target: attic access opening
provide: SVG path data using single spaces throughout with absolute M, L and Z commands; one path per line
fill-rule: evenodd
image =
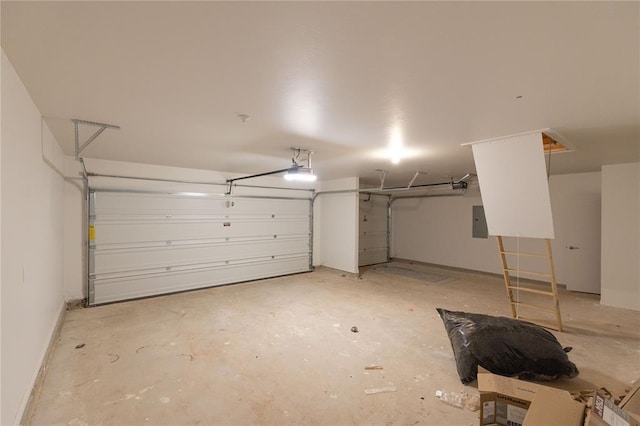
M 554 153 L 569 152 L 574 150 L 563 144 L 555 139 L 551 136 L 544 132 L 542 132 L 542 136 L 543 148 L 545 153 Z

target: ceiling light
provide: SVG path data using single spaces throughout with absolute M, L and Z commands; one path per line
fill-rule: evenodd
M 204 197 L 208 195 L 207 193 L 189 192 L 176 192 L 175 195 L 185 196 L 192 197 Z
M 386 159 L 395 165 L 408 158 L 413 158 L 423 154 L 422 150 L 405 147 L 402 132 L 400 125 L 395 125 L 390 131 L 389 142 L 387 148 L 381 149 L 371 152 L 371 156 L 375 158 Z
M 228 186 L 225 195 L 231 195 L 232 190 L 234 183 L 239 180 L 249 179 L 278 174 L 285 173 L 284 178 L 289 181 L 298 181 L 313 182 L 318 178 L 314 173 L 311 167 L 311 161 L 310 159 L 313 152 L 307 149 L 297 148 L 291 148 L 293 152 L 292 163 L 290 167 L 246 176 L 241 176 L 225 180 Z
M 284 175 L 284 179 L 290 181 L 299 181 L 312 182 L 316 180 L 317 176 L 313 173 L 313 169 L 306 167 L 293 167 L 288 170 L 288 172 Z
M 399 164 L 400 160 L 402 156 L 403 145 L 403 141 L 402 130 L 398 123 L 392 130 L 390 139 L 389 148 L 389 157 L 392 164 Z

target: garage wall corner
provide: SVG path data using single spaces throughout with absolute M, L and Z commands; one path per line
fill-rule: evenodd
M 319 194 L 314 205 L 314 266 L 324 266 L 352 273 L 358 273 L 358 215 L 359 197 L 356 191 L 359 187 L 359 180 L 355 177 L 342 179 L 323 181 L 319 183 L 317 190 Z M 330 192 L 343 190 L 354 190 L 354 192 L 336 193 Z
M 601 304 L 640 311 L 640 264 L 638 260 L 640 256 L 640 212 L 640 163 L 628 163 L 630 164 L 608 165 L 602 167 L 602 216 L 601 275 Z

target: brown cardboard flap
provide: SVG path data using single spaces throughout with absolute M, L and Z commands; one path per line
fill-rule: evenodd
M 637 387 L 634 387 L 618 406 L 614 404 L 613 400 L 609 399 L 607 395 L 600 391 L 596 391 L 593 406 L 591 412 L 593 418 L 600 419 L 604 425 L 611 425 L 640 426 L 640 415 L 627 410 L 628 407 L 634 408 L 634 398 L 638 398 L 639 393 Z
M 535 394 L 523 425 L 529 426 L 572 425 L 578 426 L 583 424 L 585 404 L 574 400 L 568 392 L 552 388 L 543 387 Z
M 511 396 L 520 399 L 531 401 L 533 397 L 540 388 L 543 388 L 543 386 L 511 378 L 493 374 L 485 370 L 481 369 L 478 373 L 478 388 L 480 391 L 495 392 Z
M 622 408 L 630 414 L 635 415 L 634 417 L 640 417 L 640 378 L 634 386 L 620 403 L 618 407 Z
M 504 395 L 515 400 L 531 401 L 522 426 L 549 426 L 553 425 L 572 426 L 583 426 L 585 404 L 574 400 L 570 393 L 566 391 L 546 386 L 492 374 L 482 368 L 478 373 L 478 388 L 481 392 L 481 399 L 485 393 L 485 399 L 489 399 L 490 394 Z

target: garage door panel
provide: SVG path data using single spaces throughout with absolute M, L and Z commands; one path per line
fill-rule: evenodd
M 144 222 L 105 222 L 98 219 L 94 223 L 95 246 L 108 244 L 162 241 L 169 241 L 211 238 L 225 238 L 259 236 L 271 236 L 304 235 L 309 233 L 309 218 L 288 221 L 272 220 L 248 221 L 209 221 L 187 222 L 176 221 Z
M 205 269 L 152 274 L 109 279 L 96 279 L 93 284 L 94 294 L 89 296 L 93 298 L 95 304 L 107 303 L 122 300 L 214 286 L 308 271 L 308 256 L 301 256 L 294 259 L 286 259 L 279 261 L 260 262 L 249 264 L 222 265 Z
M 98 304 L 139 297 L 307 271 L 311 270 L 311 204 L 309 199 L 241 198 L 216 199 L 213 195 L 195 194 L 191 195 L 164 193 L 138 193 L 94 191 L 90 199 L 89 304 Z
M 381 249 L 377 249 L 363 250 L 359 252 L 359 263 L 361 266 L 382 263 L 387 261 L 387 251 L 385 247 Z
M 197 263 L 197 262 L 186 264 L 134 269 L 129 270 L 123 269 L 115 271 L 107 271 L 96 275 L 94 282 L 99 282 L 107 280 L 115 280 L 130 279 L 136 277 L 141 277 L 166 275 L 167 273 L 176 275 L 191 271 L 218 270 L 222 270 L 228 266 L 250 266 L 256 264 L 282 264 L 286 262 L 294 262 L 305 256 L 300 254 L 284 254 L 277 256 L 260 256 L 244 257 L 226 260 L 214 260 Z
M 387 224 L 387 217 L 379 218 L 373 218 L 369 216 L 366 221 L 360 221 L 360 233 L 369 232 L 386 232 Z
M 388 261 L 388 196 L 372 195 L 365 199 L 361 199 L 359 205 L 359 266 L 369 265 Z
M 96 264 L 95 273 L 98 274 L 154 268 L 174 267 L 216 261 L 232 260 L 265 256 L 280 256 L 307 252 L 309 243 L 308 238 L 300 238 L 296 239 L 282 239 L 277 241 L 265 240 L 254 240 L 237 243 L 224 241 L 211 244 L 196 244 L 176 246 L 175 245 L 160 247 L 130 247 L 118 249 L 96 250 L 95 255 Z
M 258 220 L 271 220 L 286 221 L 294 219 L 304 219 L 308 217 L 308 214 L 281 214 L 277 215 L 273 214 L 217 214 L 213 213 L 201 214 L 169 214 L 155 212 L 147 214 L 100 214 L 100 221 L 105 223 L 116 222 L 130 222 L 135 223 L 143 221 L 145 222 L 154 221 L 162 223 L 168 221 L 189 223 L 187 222 L 217 221 L 222 222 L 224 221 L 243 222 Z
M 187 215 L 230 214 L 252 214 L 259 212 L 270 215 L 305 215 L 309 213 L 305 206 L 304 199 L 298 200 L 258 198 L 229 198 L 204 194 L 200 196 L 193 196 L 166 194 L 136 194 L 100 192 L 95 202 L 95 213 L 100 216 L 111 215 L 151 215 L 159 213 L 178 215 L 183 214 Z
M 160 211 L 170 213 L 183 213 L 206 214 L 213 211 L 220 211 L 226 208 L 227 202 L 226 198 L 220 196 L 216 197 L 212 196 L 205 197 L 187 196 L 164 194 L 148 194 L 116 192 L 112 193 L 108 192 L 99 192 L 96 197 L 94 205 L 95 212 L 100 215 L 111 214 L 148 214 Z
M 372 249 L 377 248 L 386 250 L 387 240 L 387 234 L 378 234 L 376 235 L 368 235 L 360 237 L 360 249 Z

